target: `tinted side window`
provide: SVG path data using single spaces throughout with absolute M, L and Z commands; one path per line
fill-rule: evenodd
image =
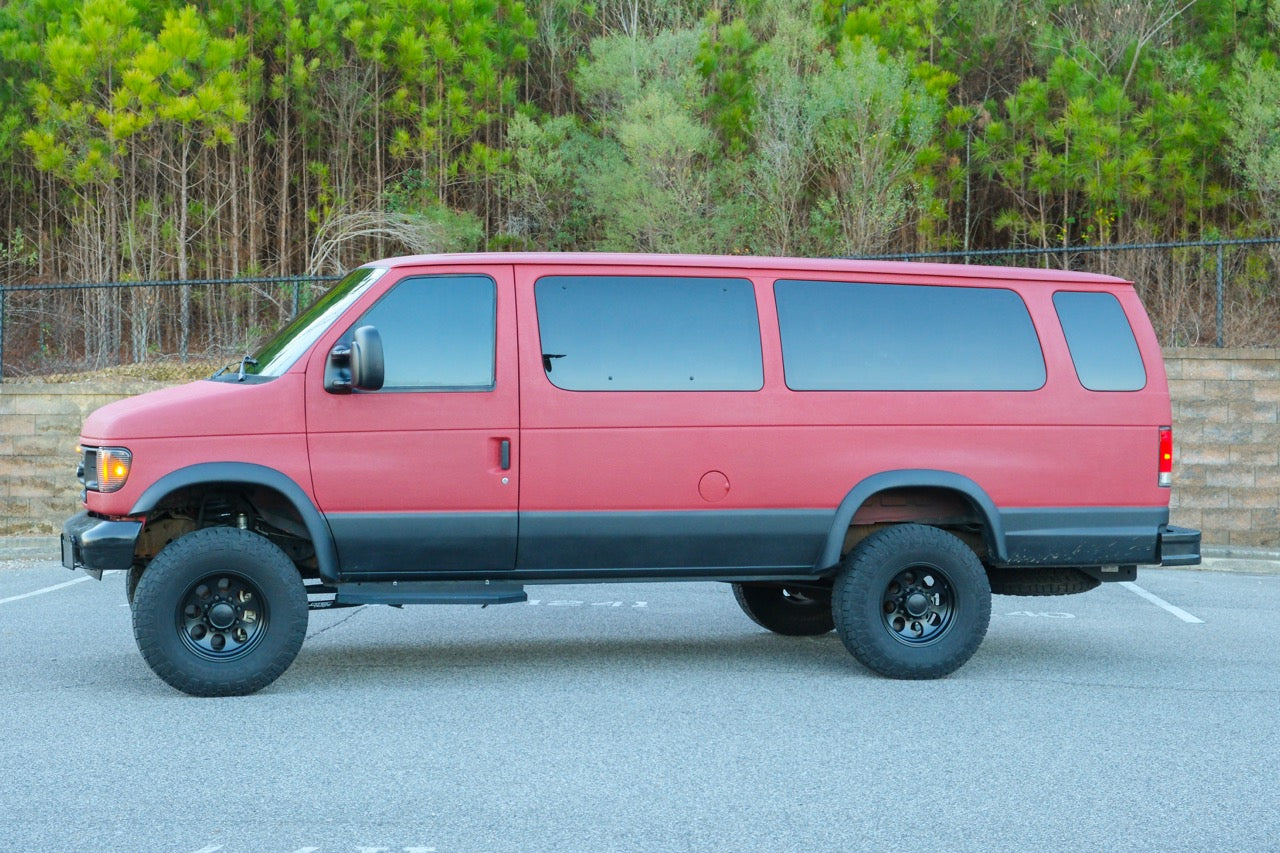
M 441 275 L 408 278 L 398 284 L 375 304 L 352 328 L 370 324 L 377 328 L 383 341 L 385 362 L 384 390 L 488 390 L 494 386 L 495 362 L 496 284 L 489 277 L 477 275 Z
M 547 276 L 536 281 L 535 292 L 544 368 L 550 381 L 562 389 L 586 391 L 757 390 L 763 386 L 762 356 L 754 291 L 751 281 L 740 279 L 628 276 Z
M 1098 292 L 1064 292 L 1054 294 L 1054 303 L 1079 380 L 1085 388 L 1095 391 L 1135 391 L 1146 386 L 1145 368 L 1134 336 L 1122 306 L 1113 294 Z
M 793 390 L 998 390 L 1025 391 L 1039 389 L 1045 383 L 1045 367 L 1039 341 L 1025 304 L 1015 292 L 1006 289 L 782 280 L 775 283 L 786 383 Z

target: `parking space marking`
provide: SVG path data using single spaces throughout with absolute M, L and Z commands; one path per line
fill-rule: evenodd
M 28 598 L 57 590 L 92 579 L 92 577 L 87 575 L 83 575 L 72 580 L 30 592 L 18 595 L 0 599 L 0 605 Z
M 1172 614 L 1184 622 L 1196 624 L 1204 624 L 1202 620 L 1182 609 L 1165 601 L 1159 597 L 1132 582 L 1120 582 L 1121 586 Z

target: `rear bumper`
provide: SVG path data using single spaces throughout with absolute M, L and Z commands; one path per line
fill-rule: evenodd
M 1160 565 L 1167 567 L 1179 567 L 1200 565 L 1201 561 L 1201 534 L 1200 530 L 1165 525 L 1160 532 L 1159 545 Z
M 99 580 L 104 571 L 129 569 L 132 565 L 137 537 L 143 525 L 143 521 L 111 520 L 81 512 L 64 522 L 61 538 L 62 563 L 68 569 L 81 569 Z

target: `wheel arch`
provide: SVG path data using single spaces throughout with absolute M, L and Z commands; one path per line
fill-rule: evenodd
M 848 492 L 837 508 L 819 563 L 819 568 L 829 568 L 840 564 L 845 537 L 859 509 L 877 495 L 891 490 L 914 489 L 938 490 L 959 495 L 981 519 L 988 551 L 995 562 L 1005 562 L 1007 553 L 1004 533 L 999 512 L 994 502 L 976 482 L 966 476 L 952 472 L 929 469 L 902 469 L 877 473 L 862 480 Z
M 181 490 L 203 487 L 252 486 L 274 490 L 282 496 L 298 514 L 310 537 L 315 551 L 320 577 L 329 582 L 337 582 L 339 575 L 339 565 L 336 546 L 327 523 L 303 488 L 294 480 L 278 470 L 258 464 L 241 462 L 211 462 L 192 465 L 170 472 L 145 489 L 130 511 L 130 515 L 144 515 L 152 511 L 168 497 Z

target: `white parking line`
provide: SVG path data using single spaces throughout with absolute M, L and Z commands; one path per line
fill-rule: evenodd
M 1120 585 L 1128 589 L 1137 595 L 1172 614 L 1184 622 L 1198 624 L 1203 624 L 1203 621 L 1178 607 L 1167 602 L 1132 582 L 1121 582 Z
M 0 599 L 0 605 L 28 598 L 50 592 L 92 579 L 89 575 L 83 575 L 72 580 L 30 592 L 6 598 Z

